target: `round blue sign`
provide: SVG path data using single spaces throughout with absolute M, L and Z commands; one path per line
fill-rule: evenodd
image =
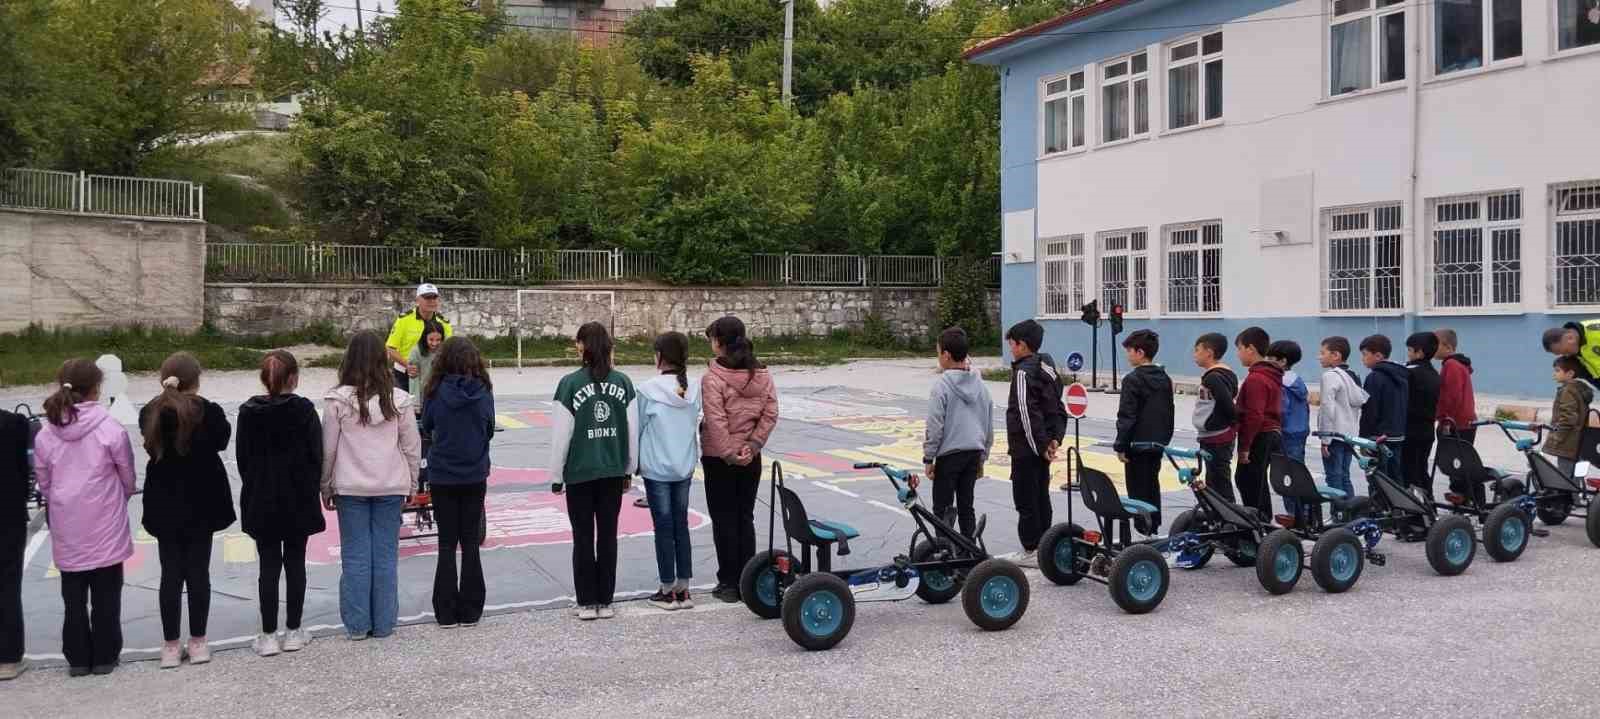
M 1076 372 L 1082 369 L 1084 362 L 1083 356 L 1077 352 L 1071 352 L 1067 358 L 1067 366 L 1070 371 Z

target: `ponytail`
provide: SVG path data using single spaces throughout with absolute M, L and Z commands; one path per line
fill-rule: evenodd
M 688 387 L 686 365 L 687 367 L 688 340 L 686 336 L 678 332 L 667 332 L 657 337 L 654 343 L 653 348 L 659 359 L 659 363 L 672 371 L 677 377 L 679 386 L 677 391 L 679 398 L 686 397 Z
M 193 432 L 203 419 L 203 404 L 191 392 L 198 388 L 201 371 L 200 363 L 193 355 L 186 352 L 178 352 L 168 357 L 161 366 L 159 374 L 163 391 L 147 405 L 146 425 L 141 428 L 144 436 L 144 446 L 153 461 L 161 461 L 168 445 L 180 456 L 188 455 Z M 170 413 L 176 419 L 170 429 L 163 419 Z M 165 436 L 168 430 L 174 432 L 172 437 Z
M 752 378 L 756 370 L 764 368 L 757 358 L 753 344 L 747 335 L 743 322 L 736 317 L 729 315 L 716 320 L 706 329 L 706 336 L 717 343 L 723 351 L 718 359 L 727 369 L 746 370 Z
M 103 379 L 103 371 L 89 359 L 70 359 L 63 363 L 57 375 L 58 389 L 45 400 L 44 405 L 48 422 L 58 427 L 64 427 L 76 421 L 78 414 L 76 405 L 97 392 Z
M 611 362 L 613 347 L 613 342 L 605 326 L 598 322 L 588 322 L 580 327 L 575 338 L 582 347 L 582 364 L 587 368 L 592 381 L 598 382 L 606 380 L 612 370 Z
M 270 396 L 276 397 L 287 393 L 289 382 L 292 378 L 298 375 L 299 368 L 296 358 L 286 350 L 279 349 L 268 352 L 263 358 L 260 373 L 260 380 Z

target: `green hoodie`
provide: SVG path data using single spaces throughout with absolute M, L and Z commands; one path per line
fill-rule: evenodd
M 613 369 L 603 381 L 594 381 L 585 367 L 569 374 L 559 382 L 554 399 L 551 473 L 553 483 L 580 483 L 596 479 L 628 476 L 636 473 L 639 423 L 634 387 L 627 376 Z

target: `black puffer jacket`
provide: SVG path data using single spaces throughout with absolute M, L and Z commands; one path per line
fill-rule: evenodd
M 1175 405 L 1172 381 L 1163 368 L 1154 364 L 1147 364 L 1136 368 L 1123 379 L 1116 425 L 1117 431 L 1113 447 L 1115 451 L 1126 454 L 1133 451 L 1147 452 L 1152 450 L 1133 450 L 1132 444 L 1142 442 L 1168 444 L 1173 436 L 1175 420 Z
M 163 411 L 160 420 L 164 447 L 162 459 L 148 461 L 144 484 L 142 525 L 149 534 L 159 539 L 218 532 L 233 524 L 236 518 L 228 474 L 221 457 L 231 438 L 232 429 L 222 408 L 213 402 L 194 396 L 191 400 L 203 404 L 201 423 L 194 428 L 188 453 L 179 455 L 174 446 L 177 418 L 174 411 Z M 140 428 L 150 427 L 149 417 L 154 405 L 146 405 L 140 412 Z
M 321 533 L 326 527 L 320 501 L 319 485 L 323 458 L 322 429 L 315 405 L 303 396 L 290 395 L 256 396 L 240 407 L 236 447 L 237 462 L 242 482 L 240 509 L 242 529 L 252 538 L 264 540 L 296 538 Z

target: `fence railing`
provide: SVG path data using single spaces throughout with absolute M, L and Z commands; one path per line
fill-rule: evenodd
M 204 187 L 191 182 L 151 178 L 137 178 L 17 168 L 11 168 L 0 174 L 0 207 L 114 216 L 190 220 L 204 220 Z
M 658 259 L 654 254 L 621 250 L 539 250 L 447 247 L 415 248 L 364 245 L 207 243 L 207 278 L 216 281 L 269 282 L 312 282 L 373 281 L 399 283 L 427 281 L 448 281 L 496 284 L 593 283 L 658 280 Z M 751 256 L 746 284 L 758 285 L 939 287 L 955 258 L 908 255 L 869 256 L 802 254 L 756 254 Z M 989 261 L 989 285 L 998 288 L 1000 261 L 997 255 Z

